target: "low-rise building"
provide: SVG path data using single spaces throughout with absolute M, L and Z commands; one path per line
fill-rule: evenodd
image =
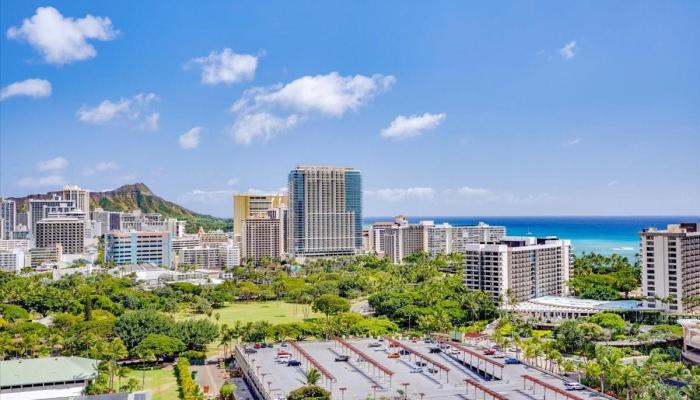
M 24 359 L 17 359 L 0 361 L 0 397 L 4 400 L 34 400 L 72 398 L 82 394 L 86 386 L 98 376 L 98 360 L 79 357 L 62 357 L 51 357 Z
M 10 251 L 0 250 L 0 270 L 8 272 L 13 272 L 18 273 L 25 265 L 25 251 L 18 248 L 16 248 Z
M 29 259 L 29 265 L 33 268 L 39 267 L 45 264 L 56 264 L 62 261 L 63 253 L 62 247 L 59 243 L 55 245 L 50 247 L 38 247 L 29 249 L 26 253 Z

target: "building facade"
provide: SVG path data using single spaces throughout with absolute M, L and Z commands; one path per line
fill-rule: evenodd
M 233 236 L 235 241 L 240 241 L 242 233 L 242 222 L 246 219 L 255 214 L 266 211 L 272 208 L 277 208 L 287 203 L 286 195 L 277 193 L 265 194 L 249 193 L 235 193 L 233 196 Z
M 17 217 L 16 208 L 16 204 L 13 200 L 5 199 L 0 199 L 0 220 L 3 222 L 0 226 L 0 239 L 11 239 L 14 237 L 13 233 L 15 230 L 16 221 Z
M 50 210 L 56 213 L 69 211 L 76 209 L 74 200 L 65 200 L 60 196 L 54 194 L 51 199 L 30 199 L 28 202 L 28 214 L 27 214 L 29 234 L 32 238 L 33 241 L 37 222 L 47 217 L 49 210 Z
M 51 247 L 57 244 L 61 245 L 63 250 L 63 254 L 80 254 L 84 252 L 85 232 L 85 223 L 84 219 L 69 217 L 48 217 L 37 222 L 35 230 L 35 246 L 39 248 Z
M 150 264 L 167 267 L 172 267 L 173 263 L 172 250 L 172 239 L 170 233 L 166 232 L 110 232 L 105 237 L 105 255 L 106 261 L 120 265 L 127 264 Z
M 63 254 L 62 246 L 59 244 L 49 247 L 37 247 L 29 249 L 26 253 L 29 259 L 29 265 L 33 268 L 39 267 L 45 264 L 55 264 L 61 261 Z
M 8 272 L 13 272 L 18 273 L 25 265 L 25 252 L 21 249 L 17 248 L 10 251 L 0 250 L 0 270 Z
M 686 299 L 700 297 L 700 224 L 694 223 L 669 224 L 665 230 L 658 230 L 654 228 L 645 229 L 640 234 L 640 245 L 642 288 L 642 295 L 646 298 L 644 305 L 648 308 L 655 308 L 678 313 L 696 313 L 700 308 L 696 303 L 686 302 Z
M 569 280 L 571 260 L 571 241 L 554 238 L 514 237 L 507 237 L 495 244 L 468 244 L 464 250 L 465 284 L 469 289 L 483 291 L 504 302 L 510 301 L 509 297 L 518 302 L 544 296 L 563 296 L 569 293 L 565 284 Z
M 311 166 L 300 166 L 290 172 L 288 178 L 289 237 L 288 252 L 297 257 L 315 257 L 349 255 L 357 253 L 362 247 L 362 184 L 360 171 L 343 167 Z
M 251 259 L 255 262 L 259 261 L 264 257 L 275 259 L 280 259 L 283 255 L 283 241 L 281 221 L 277 218 L 273 218 L 267 213 L 260 213 L 243 220 L 242 227 L 241 253 L 242 257 Z

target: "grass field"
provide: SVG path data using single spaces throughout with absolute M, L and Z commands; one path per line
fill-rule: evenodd
M 177 384 L 172 365 L 161 369 L 146 370 L 145 375 L 145 383 L 143 389 L 146 390 L 150 390 L 152 394 L 152 400 L 178 400 Z M 137 379 L 140 383 L 142 382 L 143 372 L 139 370 L 132 370 L 127 377 Z
M 233 325 L 235 321 L 240 321 L 243 323 L 259 321 L 267 321 L 273 324 L 300 321 L 305 318 L 314 317 L 320 317 L 321 315 L 312 312 L 309 305 L 294 304 L 281 301 L 269 301 L 265 302 L 239 302 L 231 303 L 223 308 L 215 309 L 210 320 L 215 321 L 214 316 L 217 312 L 220 316 L 219 323 L 224 324 Z M 202 318 L 206 316 L 182 312 L 174 315 L 175 319 L 194 318 Z

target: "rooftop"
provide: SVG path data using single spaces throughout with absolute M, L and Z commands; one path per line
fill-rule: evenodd
M 559 388 L 564 388 L 563 380 L 523 364 L 503 365 L 503 360 L 483 355 L 483 349 L 467 344 L 437 353 L 430 353 L 430 348 L 438 345 L 419 341 L 401 340 L 394 342 L 399 346 L 388 350 L 383 347 L 369 347 L 373 340 L 361 339 L 347 339 L 348 346 L 336 341 L 308 342 L 296 342 L 299 346 L 335 380 L 323 379 L 318 384 L 333 392 L 333 399 L 360 400 L 384 396 L 396 396 L 398 390 L 405 390 L 411 398 L 464 400 L 466 388 L 465 380 L 469 379 L 482 385 L 492 391 L 513 400 L 528 400 L 533 398 L 531 388 L 523 389 L 523 375 L 530 375 Z M 247 366 L 263 383 L 264 389 L 270 392 L 271 398 L 281 398 L 305 383 L 304 371 L 312 365 L 290 346 L 285 348 L 275 344 L 275 348 L 258 349 L 257 353 L 244 355 Z M 290 367 L 275 361 L 276 353 L 281 350 L 292 353 L 294 358 L 302 361 L 302 366 Z M 488 373 L 495 373 L 496 379 L 484 376 L 462 364 L 462 360 L 487 369 Z M 388 352 L 398 352 L 400 347 L 419 355 L 402 355 L 397 358 L 388 358 Z M 592 392 L 582 391 L 587 399 L 602 399 Z M 348 361 L 334 361 L 338 355 L 350 355 Z M 422 368 L 415 368 L 418 361 L 427 364 Z M 475 389 L 472 385 L 469 389 L 470 398 Z M 384 340 L 382 346 L 388 346 L 390 341 Z M 471 355 L 465 351 L 470 351 L 482 358 Z M 483 395 L 480 391 L 476 398 L 481 399 Z
M 79 357 L 49 357 L 45 358 L 24 359 L 0 361 L 0 388 L 16 386 L 24 386 L 85 380 L 91 379 L 97 376 L 97 368 L 98 360 Z
M 600 300 L 580 299 L 572 297 L 545 296 L 532 299 L 517 304 L 515 309 L 523 311 L 538 308 L 578 309 L 589 310 L 634 310 L 640 308 L 640 302 L 636 300 L 626 300 L 610 301 Z

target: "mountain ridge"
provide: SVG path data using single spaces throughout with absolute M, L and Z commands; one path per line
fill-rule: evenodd
M 107 211 L 115 211 L 126 212 L 137 210 L 144 212 L 155 212 L 160 213 L 166 218 L 176 218 L 187 222 L 187 232 L 196 232 L 200 226 L 207 230 L 218 229 L 231 230 L 231 219 L 220 218 L 196 212 L 156 195 L 147 185 L 141 182 L 123 185 L 115 189 L 101 192 L 90 192 L 91 209 L 101 208 Z M 49 198 L 54 194 L 59 194 L 63 191 L 53 191 L 43 194 L 32 194 L 22 197 L 8 197 L 16 202 L 18 211 L 26 211 L 29 199 Z

